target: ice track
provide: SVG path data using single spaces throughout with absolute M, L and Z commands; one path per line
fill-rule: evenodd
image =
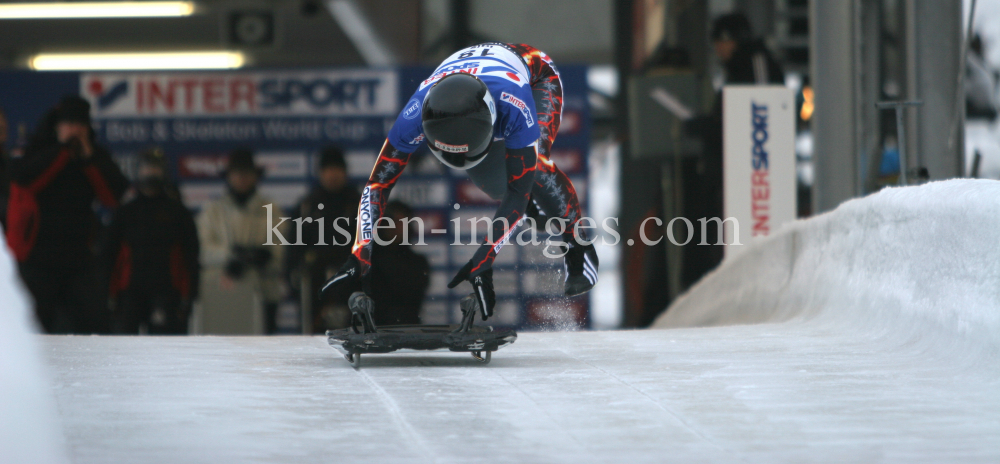
M 406 354 L 366 357 L 363 369 L 356 372 L 320 338 L 140 338 L 52 337 L 44 340 L 56 372 L 57 396 L 71 455 L 76 462 L 205 462 L 540 462 L 996 462 L 1000 457 L 1000 386 L 996 378 L 941 361 L 908 347 L 877 353 L 864 337 L 840 336 L 789 325 L 631 332 L 524 334 L 516 344 L 498 352 L 489 366 L 479 365 L 466 354 Z
M 480 365 L 467 354 L 395 354 L 364 357 L 362 370 L 355 370 L 320 337 L 191 337 L 181 338 L 41 337 L 69 455 L 74 463 L 196 463 L 263 462 L 314 463 L 439 463 L 888 462 L 1000 462 L 1000 182 L 952 181 L 905 189 L 893 189 L 843 206 L 835 212 L 795 224 L 709 275 L 657 322 L 666 330 L 521 334 L 516 343 L 497 352 L 489 365 Z

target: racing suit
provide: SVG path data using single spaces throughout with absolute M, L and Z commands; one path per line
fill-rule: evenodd
M 564 219 L 563 240 L 575 240 L 575 226 L 581 215 L 578 197 L 570 180 L 548 157 L 559 128 L 563 101 L 562 87 L 559 72 L 552 61 L 544 52 L 524 44 L 484 43 L 461 49 L 445 60 L 420 86 L 401 112 L 380 152 L 362 196 L 359 208 L 358 230 L 352 252 L 360 263 L 362 275 L 366 274 L 371 264 L 373 225 L 381 217 L 391 190 L 409 161 L 411 156 L 424 142 L 420 110 L 424 96 L 433 84 L 445 76 L 457 72 L 472 73 L 487 85 L 496 102 L 497 118 L 494 128 L 494 142 L 486 158 L 478 165 L 468 170 L 469 178 L 492 198 L 501 202 L 494 216 L 492 232 L 472 257 L 471 277 L 489 271 L 497 254 L 526 214 Z

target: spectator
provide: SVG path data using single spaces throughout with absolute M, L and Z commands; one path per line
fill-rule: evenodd
M 285 224 L 279 224 L 282 214 L 279 207 L 257 192 L 258 182 L 264 173 L 263 169 L 255 165 L 252 152 L 248 149 L 237 149 L 231 153 L 225 173 L 227 192 L 221 198 L 206 205 L 196 220 L 201 247 L 202 280 L 200 330 L 204 333 L 273 333 L 276 328 L 277 305 L 283 295 L 281 277 L 282 249 L 279 237 L 273 235 L 269 226 L 274 225 L 283 236 L 287 236 Z M 270 242 L 276 245 L 263 245 Z
M 0 229 L 6 230 L 6 215 L 9 192 L 9 176 L 8 172 L 9 158 L 9 154 L 7 150 L 8 134 L 8 124 L 5 113 L 0 108 Z
M 784 75 L 781 67 L 774 58 L 761 39 L 754 36 L 748 19 L 741 13 L 732 13 L 717 18 L 713 24 L 712 37 L 715 51 L 717 56 L 724 66 L 726 84 L 756 84 L 760 85 L 784 83 Z
M 167 183 L 167 168 L 163 153 L 156 148 L 140 154 L 135 196 L 118 210 L 109 228 L 106 247 L 106 263 L 112 270 L 110 282 L 110 294 L 113 309 L 112 332 L 124 334 L 187 334 L 192 299 L 196 297 L 199 281 L 199 248 L 197 232 L 192 216 Z
M 758 85 L 783 84 L 784 74 L 780 66 L 761 40 L 754 36 L 748 19 L 741 12 L 721 16 L 713 22 L 712 35 L 716 55 L 723 65 L 725 72 L 725 84 L 754 84 Z M 716 95 L 712 113 L 692 119 L 686 125 L 686 131 L 702 140 L 702 156 L 698 163 L 696 180 L 689 183 L 684 196 L 688 201 L 684 208 L 692 218 L 721 217 L 723 213 L 723 193 L 722 98 L 721 89 Z M 687 266 L 683 277 L 685 287 L 692 284 L 722 261 L 722 246 L 697 246 L 703 240 L 698 229 L 695 237 L 685 249 Z M 717 233 L 716 224 L 712 221 L 707 228 L 708 243 L 714 243 Z
M 113 161 L 109 152 L 97 144 L 90 123 L 90 104 L 77 96 L 67 96 L 41 120 L 22 157 L 10 159 L 11 190 L 8 205 L 7 241 L 20 265 L 21 276 L 34 298 L 39 321 L 47 333 L 93 332 L 103 330 L 103 312 L 97 313 L 102 297 L 96 290 L 100 285 L 94 280 L 92 247 L 99 225 L 92 206 L 95 198 L 108 207 L 115 207 L 128 185 L 127 180 Z
M 392 219 L 396 229 L 388 236 L 379 236 L 384 241 L 393 241 L 386 246 L 376 245 L 373 249 L 372 259 L 371 292 L 375 305 L 374 318 L 376 325 L 409 324 L 419 324 L 421 307 L 429 285 L 430 267 L 427 258 L 414 252 L 412 246 L 403 244 L 403 231 L 408 225 L 401 220 L 413 217 L 413 212 L 407 204 L 397 201 L 390 201 L 386 207 L 384 216 Z M 408 243 L 413 243 L 418 237 L 411 231 L 407 231 Z
M 348 318 L 346 305 L 347 295 L 331 295 L 322 302 L 317 300 L 318 290 L 329 277 L 335 274 L 350 254 L 360 195 L 357 188 L 348 182 L 346 164 L 342 150 L 337 147 L 328 147 L 322 151 L 319 164 L 318 183 L 299 203 L 299 212 L 302 218 L 313 218 L 313 223 L 303 223 L 303 246 L 292 247 L 289 251 L 292 286 L 308 289 L 302 295 L 302 306 L 311 309 L 314 333 L 322 333 L 326 330 L 346 326 Z M 337 231 L 335 224 L 351 235 L 347 238 Z M 324 238 L 321 242 L 319 235 L 321 221 L 323 225 Z M 300 287 L 305 283 L 308 278 L 306 287 Z M 317 246 L 317 242 L 327 244 Z

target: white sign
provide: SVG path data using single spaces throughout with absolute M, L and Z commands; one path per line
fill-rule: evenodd
M 80 79 L 81 95 L 91 103 L 93 116 L 98 119 L 148 117 L 167 118 L 240 116 L 259 117 L 292 116 L 394 116 L 398 110 L 396 72 L 381 70 L 331 70 L 327 71 L 300 71 L 168 73 L 82 73 Z
M 739 236 L 735 238 L 732 220 L 725 224 L 725 244 L 732 244 L 736 238 L 744 245 L 775 232 L 781 225 L 796 219 L 796 177 L 794 148 L 795 130 L 795 105 L 792 90 L 781 86 L 726 86 L 723 90 L 723 128 L 724 216 L 735 218 L 739 225 Z M 730 257 L 740 252 L 743 246 L 726 246 L 726 256 Z
M 295 178 L 306 177 L 309 173 L 309 157 L 305 152 L 297 151 L 260 151 L 255 154 L 255 162 L 259 165 L 265 168 L 265 176 L 268 178 Z

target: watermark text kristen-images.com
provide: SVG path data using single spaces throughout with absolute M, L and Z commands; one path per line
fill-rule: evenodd
M 477 217 L 465 220 L 469 225 L 469 243 L 463 243 L 463 220 L 457 217 L 451 219 L 454 229 L 454 240 L 450 245 L 479 245 L 477 230 L 481 224 L 484 228 L 489 242 L 498 249 L 512 240 L 519 245 L 545 245 L 544 254 L 552 258 L 560 257 L 565 253 L 563 240 L 568 220 L 561 218 L 547 218 L 543 229 L 549 236 L 544 241 L 539 239 L 537 224 L 534 218 L 524 216 L 511 228 L 506 218 Z M 328 224 L 321 218 L 304 218 L 278 217 L 279 221 L 274 222 L 273 205 L 263 205 L 267 212 L 268 241 L 261 245 L 349 245 L 354 241 L 349 230 L 350 222 L 346 216 L 331 220 L 329 226 L 335 230 L 331 243 L 326 242 L 326 228 Z M 398 238 L 402 245 L 425 245 L 425 225 L 421 217 L 403 218 L 399 220 L 402 237 L 396 237 L 397 221 L 390 217 L 381 217 L 374 221 L 363 221 L 360 233 L 380 246 L 392 245 Z M 599 222 L 589 217 L 582 217 L 574 225 L 573 235 L 579 244 L 589 245 L 599 240 L 606 246 L 616 246 L 622 241 L 619 233 L 610 223 L 617 227 L 619 222 L 617 217 L 609 217 Z M 701 233 L 701 241 L 696 245 L 742 245 L 739 240 L 739 221 L 734 217 L 723 218 L 697 218 Z M 688 245 L 695 237 L 695 223 L 686 218 L 678 217 L 670 220 L 667 224 L 665 236 L 670 243 L 676 246 Z M 654 240 L 646 235 L 645 229 L 648 222 L 653 221 L 657 227 L 663 227 L 663 221 L 657 217 L 649 217 L 643 220 L 639 228 L 640 241 L 647 246 L 654 246 L 662 242 L 663 236 Z M 303 224 L 316 224 L 319 230 L 317 243 L 311 244 L 303 243 Z M 717 239 L 715 243 L 708 242 L 708 223 L 716 223 Z M 733 239 L 727 244 L 724 240 L 723 226 L 727 223 L 731 225 Z M 501 239 L 494 242 L 494 226 L 498 222 L 503 225 Z M 684 227 L 684 241 L 678 240 L 674 232 L 676 227 Z M 278 229 L 287 221 L 293 229 L 282 234 Z M 447 229 L 430 229 L 432 235 L 446 235 Z M 415 232 L 417 241 L 411 242 L 411 232 Z M 598 229 L 604 230 L 601 235 L 590 232 Z M 633 239 L 628 239 L 628 245 L 633 245 Z M 596 237 L 589 239 L 583 239 L 579 237 Z

